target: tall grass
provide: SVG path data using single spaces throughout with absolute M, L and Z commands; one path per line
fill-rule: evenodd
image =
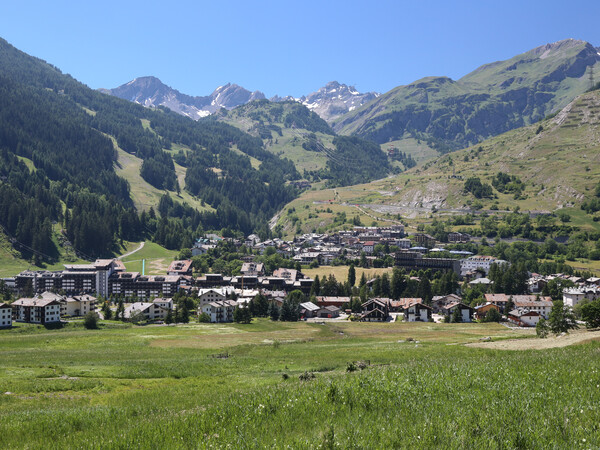
M 260 322 L 255 332 L 232 326 L 241 344 L 224 351 L 207 348 L 157 348 L 150 345 L 157 337 L 170 336 L 185 339 L 219 339 L 206 331 L 220 328 L 208 326 L 105 329 L 93 332 L 77 329 L 30 333 L 0 332 L 0 448 L 141 448 L 224 447 L 243 448 L 278 447 L 307 448 L 322 447 L 393 448 L 401 447 L 504 448 L 597 448 L 600 444 L 600 343 L 543 351 L 507 352 L 470 348 L 425 340 L 418 345 L 397 342 L 397 334 L 385 339 L 386 334 L 402 332 L 405 328 L 389 327 L 371 337 L 351 335 L 363 329 L 350 327 L 342 338 L 333 326 L 320 326 L 324 330 L 311 341 L 277 345 L 244 343 L 246 335 L 271 332 L 269 322 Z M 347 362 L 368 359 L 372 365 L 361 371 L 346 372 Z M 461 342 L 454 327 L 435 329 Z M 315 372 L 315 378 L 301 381 L 298 376 L 306 371 Z M 275 329 L 296 329 L 290 324 L 272 324 Z M 414 335 L 419 329 L 408 328 Z

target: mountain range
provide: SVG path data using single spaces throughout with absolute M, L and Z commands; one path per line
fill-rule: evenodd
M 442 77 L 430 77 L 383 94 L 360 94 L 352 87 L 332 82 L 317 92 L 299 99 L 266 99 L 262 93 L 227 84 L 206 97 L 185 96 L 151 77 L 139 78 L 107 95 L 89 88 L 46 62 L 25 54 L 0 38 L 0 238 L 36 262 L 56 258 L 67 246 L 87 257 L 110 255 L 122 241 L 150 239 L 170 249 L 186 248 L 201 230 L 268 234 L 267 221 L 300 193 L 310 182 L 315 189 L 372 182 L 374 190 L 340 189 L 336 192 L 355 203 L 372 203 L 384 196 L 387 204 L 463 208 L 464 185 L 455 171 L 479 174 L 485 184 L 500 171 L 519 177 L 525 187 L 519 192 L 550 209 L 573 205 L 584 198 L 597 180 L 598 110 L 597 92 L 578 98 L 592 83 L 592 70 L 600 68 L 599 50 L 587 42 L 568 40 L 542 46 L 506 61 L 487 64 L 457 81 Z M 441 153 L 477 143 L 461 153 L 438 157 L 399 176 L 416 162 L 410 156 L 427 146 Z M 564 108 L 553 122 L 533 123 Z M 333 118 L 333 127 L 317 113 Z M 311 191 L 311 199 L 319 198 L 319 191 Z
M 391 142 L 402 150 L 406 140 L 418 140 L 440 153 L 463 148 L 512 129 L 531 124 L 560 109 L 590 87 L 590 75 L 594 69 L 600 74 L 600 51 L 589 43 L 572 38 L 541 46 L 507 60 L 485 64 L 456 81 L 444 76 L 426 77 L 404 86 L 399 86 L 383 94 L 372 92 L 360 93 L 353 87 L 333 81 L 316 91 L 299 98 L 274 96 L 270 102 L 297 101 L 318 114 L 331 125 L 337 134 L 358 136 L 383 144 Z M 260 91 L 251 92 L 239 86 L 230 84 L 219 88 L 207 97 L 191 97 L 169 88 L 153 77 L 145 77 L 104 92 L 148 106 L 162 105 L 195 119 L 211 114 L 221 108 L 231 109 L 254 100 L 266 98 Z
M 229 110 L 252 101 L 266 98 L 262 92 L 258 91 L 251 92 L 236 84 L 229 83 L 223 86 L 219 86 L 213 93 L 207 96 L 192 96 L 184 94 L 168 86 L 152 75 L 135 79 L 114 89 L 100 89 L 101 92 L 149 107 L 165 106 L 178 113 L 196 120 L 214 113 L 223 108 Z M 333 81 L 328 83 L 317 91 L 298 98 L 290 96 L 283 97 L 275 96 L 269 99 L 273 102 L 295 101 L 304 105 L 321 116 L 326 122 L 331 122 L 346 113 L 376 98 L 380 94 L 372 92 L 360 93 L 353 87 Z
M 456 81 L 446 77 L 426 77 L 405 86 L 399 86 L 337 119 L 332 127 L 339 133 L 356 135 L 381 143 L 400 141 L 407 138 L 415 138 L 423 140 L 441 152 L 462 148 L 515 128 L 531 124 L 562 108 L 590 87 L 589 75 L 591 70 L 600 71 L 600 52 L 588 42 L 569 39 L 551 44 L 541 46 L 507 60 L 484 65 Z

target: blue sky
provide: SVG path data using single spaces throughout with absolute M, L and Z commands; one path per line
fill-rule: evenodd
M 316 90 L 331 79 L 356 86 L 358 90 L 383 92 L 428 75 L 443 75 L 457 79 L 484 63 L 506 59 L 540 45 L 571 37 L 600 46 L 599 1 L 444 1 L 269 1 L 126 1 L 20 1 L 4 2 L 0 9 L 0 36 L 21 50 L 45 60 L 93 88 L 118 86 L 138 76 L 154 75 L 170 86 L 190 95 L 207 95 L 218 86 L 231 81 L 252 90 L 261 90 L 267 95 L 302 95 Z

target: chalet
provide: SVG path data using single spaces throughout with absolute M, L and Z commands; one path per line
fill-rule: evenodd
M 450 317 L 454 314 L 457 309 L 460 311 L 461 322 L 466 323 L 470 323 L 473 319 L 474 309 L 467 305 L 461 302 L 453 302 L 442 307 L 440 312 L 445 316 Z
M 282 279 L 288 280 L 297 281 L 304 277 L 303 276 L 301 272 L 294 269 L 280 268 L 279 268 L 274 271 L 273 272 L 273 277 L 284 278 Z
M 351 299 L 350 297 L 345 297 L 323 296 L 317 296 L 316 299 L 318 305 L 322 308 L 328 306 L 336 306 L 340 308 L 350 303 Z
M 151 302 L 137 302 L 132 304 L 126 308 L 123 315 L 125 319 L 129 319 L 136 314 L 141 313 L 145 320 L 164 320 L 167 316 L 168 312 L 174 307 L 171 299 L 158 298 Z
M 455 294 L 450 294 L 443 296 L 434 296 L 432 299 L 432 304 L 431 304 L 434 313 L 439 313 L 442 307 L 446 306 L 452 303 L 461 302 L 462 298 Z
M 315 317 L 319 314 L 318 313 L 321 308 L 313 303 L 311 302 L 305 302 L 307 303 L 302 303 L 299 305 L 300 309 L 300 317 L 305 318 L 310 318 Z
M 247 276 L 253 276 L 258 277 L 264 275 L 264 263 L 246 262 L 248 263 L 243 263 L 240 271 L 242 275 Z
M 211 323 L 216 323 L 233 322 L 233 316 L 235 308 L 238 304 L 234 301 L 230 300 L 224 300 L 222 301 L 216 301 L 204 304 L 198 310 L 198 314 L 207 314 L 210 318 Z
M 174 275 L 191 276 L 193 269 L 192 264 L 192 260 L 178 260 L 172 262 L 169 266 L 167 270 L 167 275 Z
M 486 302 L 485 304 L 479 305 L 474 308 L 475 314 L 475 316 L 477 320 L 482 320 L 485 318 L 486 314 L 488 314 L 491 309 L 494 309 L 500 313 L 500 309 L 497 305 L 490 302 Z
M 361 321 L 376 321 L 383 322 L 388 320 L 390 316 L 388 304 L 377 299 L 371 299 L 366 302 L 362 304 L 362 312 L 360 316 Z
M 428 322 L 432 317 L 432 308 L 422 303 L 422 298 L 403 298 L 399 300 L 402 302 L 402 310 L 404 314 L 404 320 L 410 322 L 419 321 Z
M 246 239 L 244 243 L 247 247 L 252 247 L 261 241 L 259 236 L 255 234 L 250 234 Z
M 294 261 L 300 262 L 302 264 L 310 264 L 314 261 L 317 261 L 317 263 L 320 263 L 321 259 L 320 261 L 321 253 L 319 252 L 305 252 L 300 254 L 293 257 Z
M 12 303 L 13 318 L 18 322 L 35 323 L 45 325 L 45 324 L 58 323 L 60 322 L 60 311 L 61 305 L 57 300 L 53 299 L 31 298 L 22 298 Z
M 436 240 L 434 237 L 428 234 L 422 233 L 417 233 L 413 235 L 414 241 L 420 246 L 431 248 L 435 246 Z
M 11 306 L 5 303 L 0 303 L 0 328 L 8 328 L 12 326 L 12 310 Z
M 327 306 L 319 309 L 317 315 L 318 313 L 318 317 L 323 318 L 335 318 L 339 317 L 340 313 L 340 308 L 336 306 Z
M 464 243 L 469 242 L 471 237 L 470 235 L 466 233 L 456 232 L 449 232 L 448 235 L 448 242 L 451 243 Z
M 374 248 L 376 244 L 376 242 L 371 240 L 369 241 L 364 242 L 362 250 L 367 254 L 372 255 L 374 252 Z
M 542 316 L 536 311 L 531 311 L 523 309 L 516 309 L 508 312 L 507 317 L 509 321 L 519 326 L 527 327 L 531 327 L 536 326 Z
M 500 312 L 503 313 L 505 312 L 505 308 L 509 301 L 509 296 L 505 294 L 484 294 L 485 299 L 487 303 L 491 303 L 495 305 L 499 308 Z
M 536 296 L 530 295 L 513 295 L 512 299 L 515 309 L 520 310 L 525 310 L 538 312 L 540 315 L 548 320 L 553 304 L 551 297 L 540 297 L 539 300 Z

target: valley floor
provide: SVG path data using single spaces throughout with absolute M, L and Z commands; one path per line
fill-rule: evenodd
M 135 327 L 115 322 L 102 322 L 100 330 L 87 330 L 73 322 L 60 331 L 19 324 L 11 330 L 0 330 L 0 448 L 196 448 L 223 447 L 246 448 L 277 447 L 306 448 L 323 447 L 396 448 L 400 447 L 503 448 L 594 448 L 600 445 L 599 407 L 600 397 L 599 342 L 538 351 L 510 352 L 464 346 L 490 336 L 494 344 L 517 338 L 519 342 L 535 342 L 530 331 L 513 330 L 497 324 L 365 323 L 275 323 L 262 319 L 247 325 L 223 324 L 199 324 Z

